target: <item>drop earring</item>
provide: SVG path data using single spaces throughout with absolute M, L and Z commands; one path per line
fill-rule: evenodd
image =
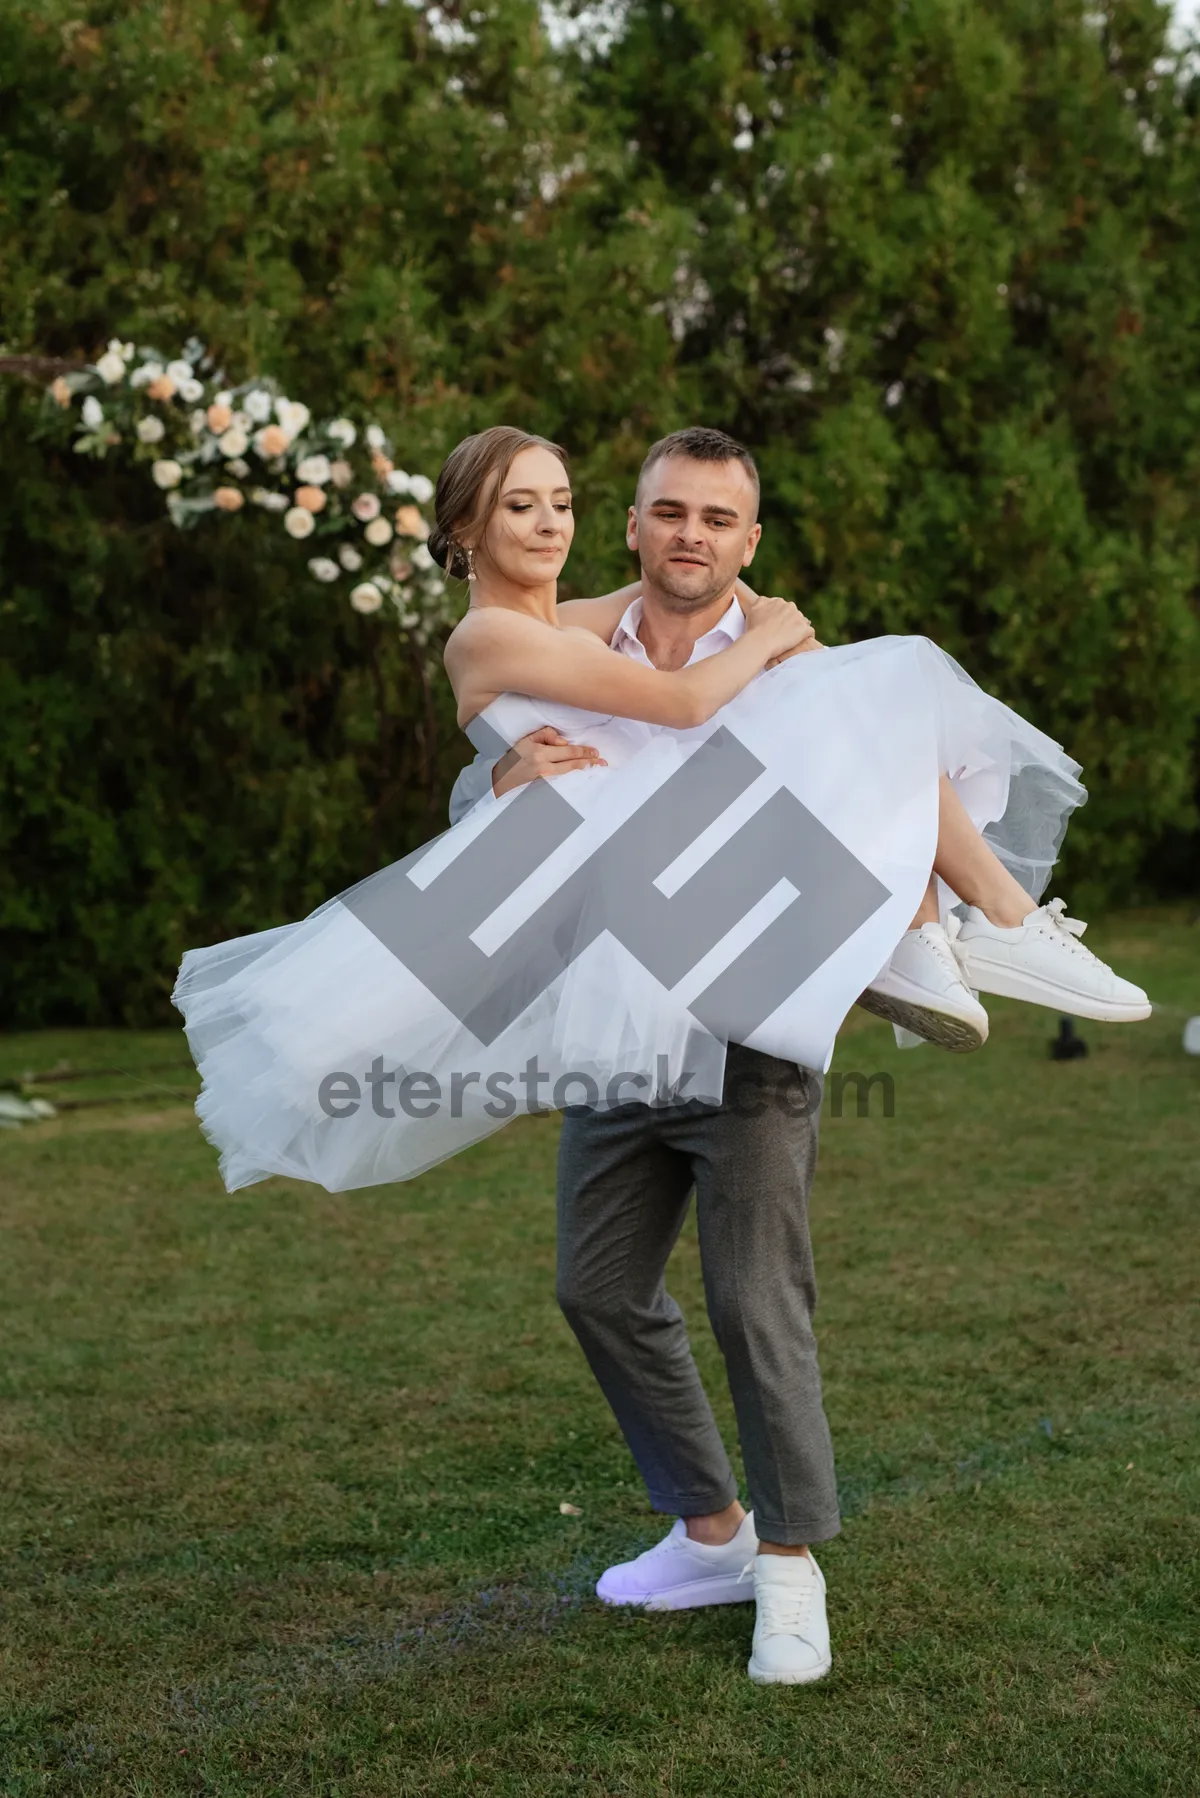
M 467 576 L 468 582 L 473 582 L 475 578 L 475 574 L 473 550 L 470 546 L 466 546 L 465 551 L 467 566 Z

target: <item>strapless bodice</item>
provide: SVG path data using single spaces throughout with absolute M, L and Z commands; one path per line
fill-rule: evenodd
M 618 717 L 510 692 L 498 696 L 466 728 L 466 733 L 480 753 L 499 753 L 495 737 L 506 747 L 539 728 L 550 725 L 569 741 L 587 744 L 597 749 L 611 768 L 625 763 L 657 735 L 655 727 L 638 720 Z

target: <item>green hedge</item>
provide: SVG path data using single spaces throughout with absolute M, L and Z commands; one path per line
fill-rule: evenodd
M 505 418 L 560 437 L 574 450 L 580 497 L 576 590 L 625 578 L 620 523 L 641 452 L 652 435 L 699 418 L 734 429 L 762 452 L 765 580 L 799 597 L 829 637 L 924 629 L 1084 760 L 1094 799 L 1072 830 L 1066 878 L 1076 904 L 1136 894 L 1163 834 L 1193 831 L 1200 665 L 1195 600 L 1200 523 L 1196 109 L 1186 81 L 1161 68 L 1163 17 L 1149 1 L 1092 11 L 1057 0 L 800 5 L 791 0 L 632 0 L 623 34 L 606 55 L 551 52 L 533 4 L 499 0 L 459 14 L 355 0 L 147 8 L 36 2 L 0 18 L 0 308 L 7 349 L 94 354 L 115 333 L 172 350 L 196 332 L 236 378 L 270 372 L 312 406 L 384 419 L 406 467 L 429 471 L 462 431 Z M 344 612 L 303 571 L 304 558 L 242 517 L 177 536 L 142 478 L 70 457 L 60 421 L 11 383 L 0 396 L 0 1017 L 19 1022 L 159 1016 L 183 946 L 285 919 L 427 835 L 464 748 L 441 686 L 428 696 L 395 628 Z

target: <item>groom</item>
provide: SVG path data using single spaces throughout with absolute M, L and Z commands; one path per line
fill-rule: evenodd
M 558 1298 L 643 1475 L 653 1507 L 678 1519 L 664 1540 L 633 1560 L 607 1569 L 596 1589 L 605 1602 L 668 1609 L 741 1601 L 753 1594 L 758 1605 L 749 1674 L 757 1683 L 805 1683 L 823 1677 L 831 1663 L 823 1577 L 808 1545 L 834 1537 L 840 1527 L 829 1429 L 824 1415 L 812 1317 L 817 1302 L 807 1213 L 816 1160 L 822 1078 L 812 1071 L 730 1043 L 722 1106 L 631 1104 L 613 1112 L 569 1112 L 563 1119 L 558 1176 Z M 641 586 L 612 637 L 612 650 L 663 670 L 676 670 L 721 650 L 746 628 L 733 588 L 760 540 L 758 473 L 750 453 L 722 432 L 692 427 L 654 444 L 641 471 L 626 538 L 641 563 Z M 693 1361 L 681 1312 L 665 1288 L 665 1270 L 694 1190 L 707 1310 L 726 1365 L 753 1511 L 742 1510 L 734 1474 Z M 460 776 L 450 803 L 453 821 L 484 793 L 586 763 L 555 731 L 545 730 L 515 746 L 499 763 L 478 760 Z

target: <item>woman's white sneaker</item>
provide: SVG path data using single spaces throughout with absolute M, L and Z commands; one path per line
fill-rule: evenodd
M 831 1668 L 831 1653 L 826 1608 L 826 1589 L 823 1575 L 811 1554 L 792 1556 L 758 1554 L 753 1563 L 754 1589 L 757 1607 L 751 1659 L 748 1664 L 749 1677 L 756 1683 L 802 1684 L 821 1679 Z
M 608 1568 L 597 1583 L 596 1595 L 607 1604 L 640 1606 L 650 1610 L 677 1610 L 725 1603 L 748 1602 L 754 1594 L 747 1562 L 758 1548 L 752 1513 L 748 1513 L 728 1544 L 708 1546 L 688 1538 L 684 1519 L 678 1519 L 662 1541 L 633 1560 Z
M 1019 926 L 1005 929 L 992 924 L 978 908 L 969 908 L 953 946 L 966 982 L 976 990 L 1043 1006 L 1078 1017 L 1108 1022 L 1135 1021 L 1150 1017 L 1152 1008 L 1145 991 L 1120 977 L 1080 942 L 1086 924 L 1065 916 L 1065 903 L 1059 898 L 1030 912 Z
M 957 1052 L 969 1052 L 982 1046 L 988 1035 L 987 1012 L 970 991 L 943 926 L 932 921 L 905 933 L 883 973 L 859 996 L 859 1006 L 938 1046 Z

